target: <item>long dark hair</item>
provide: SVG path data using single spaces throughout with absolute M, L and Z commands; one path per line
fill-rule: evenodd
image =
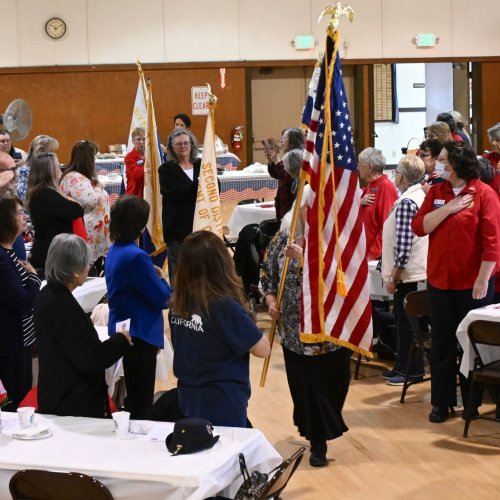
M 53 153 L 41 153 L 41 154 L 32 158 L 30 162 L 30 171 L 27 186 L 27 195 L 26 197 L 28 209 L 30 209 L 31 200 L 34 194 L 41 189 L 46 188 L 50 188 L 58 191 L 57 169 L 59 168 L 59 164 L 57 156 Z
M 244 307 L 247 301 L 241 279 L 236 273 L 233 261 L 229 255 L 226 247 L 220 238 L 213 233 L 206 231 L 196 231 L 186 237 L 182 245 L 174 281 L 174 291 L 171 302 L 172 309 L 176 315 L 187 318 L 194 313 L 207 313 L 209 305 L 212 301 L 229 297 L 233 298 Z
M 0 195 L 0 219 L 2 222 L 0 225 L 0 243 L 9 243 L 17 237 L 18 231 L 18 227 L 16 219 L 17 215 L 16 212 L 18 206 L 23 207 L 23 202 L 18 196 L 9 192 L 7 192 Z
M 75 144 L 72 149 L 70 162 L 64 172 L 63 177 L 72 172 L 77 172 L 92 180 L 97 177 L 95 163 L 95 156 L 98 151 L 98 147 L 96 143 L 92 141 L 88 141 L 80 141 Z

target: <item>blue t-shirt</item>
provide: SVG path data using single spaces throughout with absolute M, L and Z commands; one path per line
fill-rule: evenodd
M 181 318 L 171 313 L 169 318 L 174 348 L 174 373 L 178 379 L 179 400 L 182 413 L 189 417 L 202 417 L 217 425 L 237 427 L 246 427 L 246 420 L 248 401 L 251 393 L 249 375 L 249 350 L 261 339 L 262 334 L 249 314 L 232 297 L 212 302 L 209 307 L 209 314 L 193 314 L 190 319 Z

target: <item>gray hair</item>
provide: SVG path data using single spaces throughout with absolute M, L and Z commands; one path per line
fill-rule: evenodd
M 415 155 L 405 155 L 398 163 L 398 170 L 410 186 L 414 185 L 420 182 L 425 172 L 425 167 L 424 163 L 420 158 Z
M 45 267 L 45 274 L 48 283 L 61 284 L 66 286 L 74 280 L 75 274 L 83 271 L 91 262 L 92 252 L 88 244 L 79 236 L 72 234 L 63 233 L 54 237 L 48 251 Z
M 487 130 L 488 136 L 490 140 L 490 141 L 495 140 L 497 141 L 500 140 L 500 122 L 498 123 Z
M 295 178 L 299 175 L 302 162 L 303 153 L 303 149 L 293 149 L 284 154 L 282 159 L 284 168 L 289 175 L 293 178 Z
M 376 148 L 368 147 L 359 153 L 358 158 L 359 163 L 367 164 L 372 166 L 377 173 L 383 173 L 383 171 L 386 166 L 386 159 L 381 150 Z
M 178 128 L 173 131 L 168 138 L 166 145 L 167 149 L 167 153 L 166 157 L 167 161 L 178 161 L 177 156 L 173 148 L 173 142 L 178 136 L 184 135 L 188 136 L 190 143 L 190 161 L 193 165 L 195 163 L 198 157 L 199 151 L 197 144 L 196 138 L 188 129 Z

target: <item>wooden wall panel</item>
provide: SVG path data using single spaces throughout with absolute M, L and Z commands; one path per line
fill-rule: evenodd
M 102 152 L 107 151 L 107 144 L 127 143 L 132 109 L 138 82 L 137 72 L 133 66 L 129 68 L 96 67 L 68 68 L 40 68 L 29 72 L 10 70 L 0 71 L 0 109 L 2 113 L 13 99 L 21 97 L 27 100 L 33 107 L 33 126 L 28 138 L 17 146 L 27 150 L 33 137 L 42 133 L 54 136 L 60 141 L 59 157 L 62 162 L 68 161 L 72 145 L 77 141 L 85 139 L 95 140 L 101 147 Z M 147 65 L 143 68 L 146 75 L 153 82 L 153 94 L 157 124 L 162 143 L 173 129 L 173 116 L 181 111 L 191 115 L 191 87 L 209 83 L 218 98 L 216 113 L 216 132 L 223 141 L 229 144 L 231 129 L 238 125 L 246 125 L 245 92 L 245 70 L 241 68 L 226 68 L 226 89 L 220 89 L 220 68 L 198 68 L 148 69 Z M 206 116 L 192 116 L 192 131 L 202 143 L 204 135 Z M 246 146 L 244 142 L 239 153 L 243 166 L 247 165 Z
M 477 150 L 480 155 L 485 150 L 489 150 L 491 146 L 487 133 L 488 128 L 500 122 L 500 95 L 498 82 L 500 81 L 500 63 L 497 62 L 473 63 L 473 132 L 477 137 Z

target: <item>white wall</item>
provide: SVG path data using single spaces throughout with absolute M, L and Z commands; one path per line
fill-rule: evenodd
M 0 58 L 0 67 L 48 65 L 134 63 L 138 58 L 144 62 L 170 62 L 315 59 L 319 48 L 309 52 L 297 52 L 290 44 L 295 35 L 315 34 L 320 46 L 324 44 L 326 20 L 317 25 L 318 15 L 328 2 L 324 0 L 179 0 L 148 0 L 142 3 L 133 0 L 0 0 L 3 48 Z M 461 57 L 499 55 L 500 39 L 498 0 L 356 0 L 349 0 L 356 14 L 351 25 L 344 16 L 341 24 L 342 42 L 341 56 L 348 58 Z M 54 15 L 63 18 L 68 26 L 67 34 L 57 42 L 48 38 L 44 30 L 45 22 Z M 416 32 L 435 32 L 441 39 L 434 49 L 419 49 L 411 42 Z
M 412 83 L 425 83 L 425 64 L 421 63 L 396 65 L 398 108 L 421 108 L 421 111 L 399 113 L 399 123 L 387 122 L 375 122 L 375 131 L 378 137 L 375 138 L 375 146 L 383 151 L 388 165 L 395 165 L 402 156 L 401 148 L 405 146 L 415 150 L 423 139 L 423 129 L 426 123 L 426 114 L 424 110 L 426 103 L 426 88 L 414 88 Z
M 439 113 L 454 109 L 453 102 L 453 68 L 451 63 L 434 63 L 425 65 L 426 97 L 426 118 L 427 124 L 433 123 Z

